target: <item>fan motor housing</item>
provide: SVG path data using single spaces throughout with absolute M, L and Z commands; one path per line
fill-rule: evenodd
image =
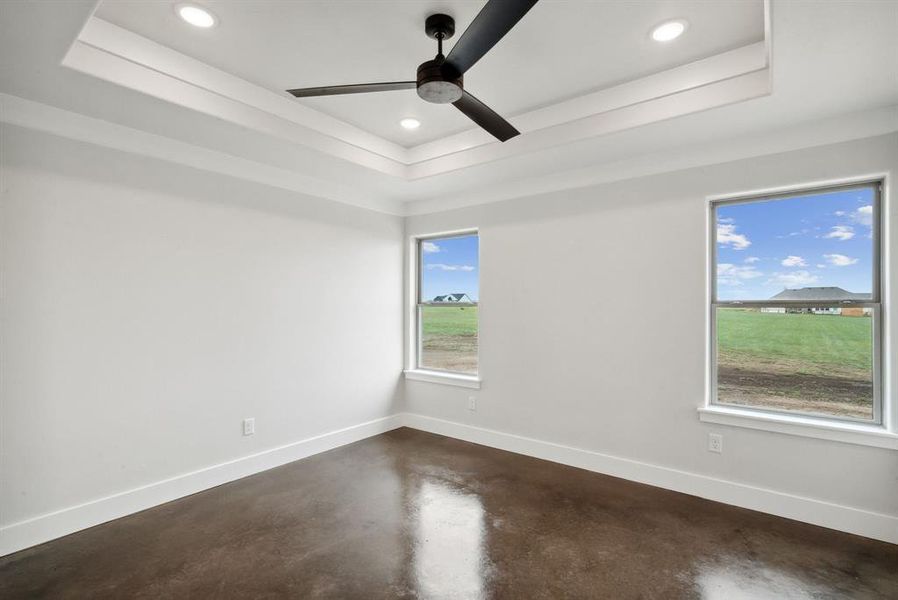
M 456 76 L 445 69 L 443 61 L 438 58 L 421 64 L 417 71 L 417 94 L 424 100 L 432 103 L 441 104 L 451 103 L 461 99 L 463 92 L 463 75 Z

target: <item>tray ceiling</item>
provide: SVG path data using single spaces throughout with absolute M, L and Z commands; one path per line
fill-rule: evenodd
M 898 54 L 894 29 L 896 3 L 826 3 L 764 2 L 765 40 L 510 117 L 523 134 L 502 145 L 474 129 L 408 148 L 295 101 L 288 97 L 97 17 L 95 0 L 48 1 L 8 0 L 0 3 L 0 123 L 19 126 L 299 192 L 298 202 L 311 195 L 397 214 L 423 213 L 571 188 L 881 134 L 898 130 Z
M 416 66 L 436 54 L 435 44 L 423 32 L 423 19 L 433 12 L 444 11 L 454 16 L 461 32 L 483 6 L 483 1 L 425 2 L 389 1 L 293 2 L 240 2 L 213 0 L 202 2 L 221 20 L 216 27 L 205 31 L 185 24 L 176 15 L 170 2 L 106 0 L 100 4 L 95 16 L 280 95 L 291 87 L 414 79 Z M 505 116 L 514 116 L 764 40 L 764 4 L 762 0 L 715 3 L 703 1 L 624 2 L 561 2 L 542 0 L 466 77 L 465 87 Z M 404 147 L 410 147 L 473 128 L 470 122 L 454 108 L 427 104 L 410 91 L 300 100 L 296 101 Z M 681 39 L 662 45 L 650 39 L 649 31 L 655 24 L 670 18 L 686 18 L 690 28 Z M 399 119 L 410 116 L 421 120 L 422 126 L 411 133 L 398 126 Z M 458 36 L 446 44 L 449 49 Z

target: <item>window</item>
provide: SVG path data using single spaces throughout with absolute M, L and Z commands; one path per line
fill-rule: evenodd
M 479 250 L 479 237 L 475 231 L 443 236 L 417 239 L 417 254 L 416 365 L 416 369 L 477 376 L 478 371 Z
M 769 412 L 806 415 L 858 422 L 881 423 L 880 366 L 880 338 L 881 318 L 879 221 L 881 183 L 875 182 L 768 196 L 711 203 L 713 231 L 711 314 L 711 404 Z

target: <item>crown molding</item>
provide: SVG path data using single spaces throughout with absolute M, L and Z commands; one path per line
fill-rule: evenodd
M 404 163 L 406 148 L 379 137 L 364 130 L 301 104 L 286 92 L 277 93 L 244 80 L 96 17 L 92 17 L 78 36 L 78 42 L 182 82 L 291 122 L 349 145 L 393 161 Z
M 71 139 L 225 175 L 396 216 L 412 216 L 435 213 L 489 203 L 597 185 L 641 177 L 898 132 L 898 105 L 869 110 L 777 129 L 760 134 L 693 145 L 543 176 L 517 180 L 446 196 L 408 201 L 373 194 L 368 190 L 308 176 L 297 172 L 128 127 L 0 92 L 0 122 L 44 132 Z
M 392 159 L 315 130 L 301 123 L 280 117 L 269 112 L 207 90 L 190 83 L 121 58 L 81 42 L 73 45 L 63 61 L 63 65 L 104 80 L 136 90 L 177 105 L 204 113 L 267 135 L 309 147 L 326 154 L 399 178 L 404 176 L 405 165 Z
M 402 216 L 416 216 L 442 212 L 479 205 L 581 188 L 768 155 L 867 138 L 898 132 L 898 105 L 801 123 L 791 127 L 774 129 L 759 134 L 673 148 L 663 151 L 556 173 L 549 175 L 517 180 L 458 194 L 405 202 Z
M 769 94 L 769 73 L 764 69 L 703 86 L 656 98 L 643 102 L 638 102 L 547 128 L 537 130 L 513 139 L 501 145 L 486 145 L 408 166 L 408 180 L 415 180 L 433 176 L 527 153 L 531 153 L 566 144 L 666 120 L 763 96 Z
M 401 201 L 387 198 L 377 198 L 367 191 L 357 187 L 311 177 L 297 172 L 128 127 L 0 92 L 0 122 L 48 133 L 70 139 L 233 177 L 392 215 L 400 215 L 403 210 Z

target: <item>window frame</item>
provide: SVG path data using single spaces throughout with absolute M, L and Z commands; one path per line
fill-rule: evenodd
M 883 303 L 882 290 L 883 272 L 882 199 L 885 182 L 883 177 L 860 179 L 833 184 L 804 186 L 767 193 L 762 192 L 743 195 L 709 199 L 708 206 L 709 259 L 708 330 L 709 349 L 708 356 L 708 392 L 705 410 L 735 411 L 750 415 L 793 418 L 811 422 L 840 425 L 885 427 L 883 399 Z M 871 309 L 872 351 L 873 414 L 871 419 L 866 419 L 725 403 L 718 401 L 717 334 L 717 309 L 722 307 L 791 307 L 795 308 L 830 307 L 858 307 Z M 859 188 L 873 188 L 872 241 L 872 287 L 870 300 L 816 301 L 731 300 L 723 301 L 718 299 L 718 281 L 717 274 L 718 254 L 717 231 L 717 207 L 815 195 Z
M 477 237 L 478 289 L 480 281 L 480 234 L 477 227 L 446 232 L 421 235 L 417 235 L 412 238 L 413 272 L 414 282 L 411 299 L 412 303 L 410 324 L 413 334 L 412 341 L 412 350 L 409 354 L 409 367 L 405 372 L 407 378 L 425 381 L 479 388 L 481 370 L 480 365 L 480 311 L 481 301 L 479 291 L 477 302 L 460 302 L 447 305 L 453 307 L 478 307 L 477 334 L 477 373 L 469 373 L 422 366 L 421 361 L 423 339 L 422 332 L 423 321 L 422 314 L 424 306 L 447 306 L 440 303 L 428 302 L 423 297 L 423 247 L 425 242 L 475 236 Z

